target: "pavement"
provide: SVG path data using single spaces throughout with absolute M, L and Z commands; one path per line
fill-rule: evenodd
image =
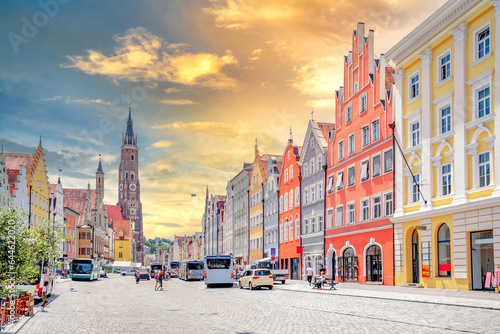
M 496 292 L 480 291 L 451 290 L 447 289 L 421 288 L 378 285 L 353 283 L 339 283 L 335 286 L 336 290 L 329 290 L 331 286 L 327 285 L 323 290 L 312 289 L 306 281 L 289 280 L 283 285 L 277 284 L 281 290 L 321 294 L 331 294 L 354 297 L 365 298 L 371 298 L 421 303 L 455 306 L 460 306 L 496 310 L 500 310 L 500 293 Z
M 145 281 L 135 284 L 134 278 L 110 274 L 110 278 L 92 282 L 66 280 L 57 282 L 55 293 L 49 300 L 46 313 L 37 310 L 33 317 L 25 317 L 8 329 L 8 333 L 31 334 L 58 333 L 211 333 L 236 333 L 240 334 L 259 333 L 375 333 L 497 333 L 500 326 L 500 293 L 408 288 L 349 283 L 341 283 L 336 286 L 337 290 L 314 290 L 304 281 L 287 281 L 284 285 L 276 284 L 273 290 L 262 289 L 252 291 L 235 287 L 208 289 L 203 282 L 185 282 L 175 278 L 164 283 L 164 291 L 154 291 L 154 281 Z

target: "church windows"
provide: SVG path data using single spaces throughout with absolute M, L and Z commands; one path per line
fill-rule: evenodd
M 134 180 L 134 173 L 131 173 L 131 180 Z
M 131 160 L 134 161 L 134 155 L 132 153 L 131 158 Z
M 128 173 L 125 173 L 125 178 L 128 179 Z

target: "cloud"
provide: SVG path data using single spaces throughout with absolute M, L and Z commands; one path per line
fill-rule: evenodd
M 176 92 L 180 92 L 181 90 L 175 87 L 171 87 L 171 88 L 166 89 L 163 91 L 167 94 L 176 93 Z
M 100 99 L 91 99 L 85 98 L 79 99 L 75 99 L 70 96 L 65 97 L 61 96 L 55 96 L 51 98 L 43 98 L 39 100 L 42 101 L 62 101 L 68 104 L 80 103 L 85 104 L 93 103 L 98 104 L 109 105 L 113 104 L 111 102 Z
M 229 49 L 223 56 L 203 52 L 197 53 L 184 52 L 182 48 L 186 44 L 171 44 L 159 37 L 154 35 L 144 28 L 138 27 L 127 31 L 125 36 L 113 36 L 116 44 L 113 55 L 106 55 L 96 50 L 87 50 L 87 56 L 66 56 L 71 63 L 60 65 L 65 68 L 74 68 L 91 75 L 101 75 L 116 80 L 125 80 L 137 82 L 145 79 L 157 81 L 167 81 L 192 86 L 199 86 L 217 89 L 228 89 L 237 87 L 237 81 L 222 72 L 222 68 L 228 65 L 234 65 L 238 62 Z
M 161 102 L 161 103 L 169 105 L 190 105 L 199 104 L 199 102 L 191 101 L 193 100 L 184 99 L 174 100 L 164 99 L 159 101 Z
M 167 148 L 175 144 L 176 143 L 172 141 L 162 140 L 157 142 L 156 142 L 151 145 L 155 148 Z
M 253 51 L 250 57 L 249 58 L 250 61 L 252 62 L 258 60 L 263 51 L 263 50 L 259 48 L 260 49 L 257 49 L 253 50 Z
M 161 222 L 157 222 L 153 224 L 159 226 L 172 227 L 183 227 L 183 225 L 176 223 Z

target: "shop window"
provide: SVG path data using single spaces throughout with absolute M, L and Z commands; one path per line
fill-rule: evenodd
M 450 236 L 450 232 L 449 228 L 446 224 L 442 224 L 438 231 L 438 276 L 451 277 L 451 257 Z

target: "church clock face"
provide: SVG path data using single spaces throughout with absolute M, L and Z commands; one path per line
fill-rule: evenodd
M 131 190 L 134 191 L 136 190 L 136 185 L 135 184 L 131 184 L 130 187 Z

